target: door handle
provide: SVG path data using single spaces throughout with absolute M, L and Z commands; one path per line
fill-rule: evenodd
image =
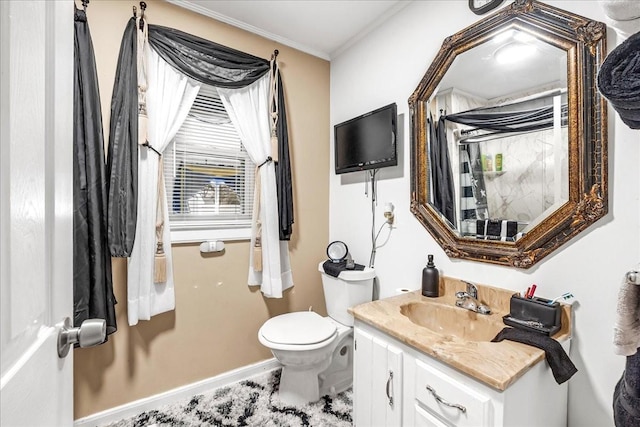
M 83 322 L 80 327 L 72 327 L 70 318 L 66 317 L 63 321 L 56 325 L 59 329 L 57 344 L 58 355 L 60 359 L 67 356 L 71 345 L 78 343 L 82 348 L 95 346 L 105 341 L 106 335 L 106 320 L 102 319 L 88 319 Z

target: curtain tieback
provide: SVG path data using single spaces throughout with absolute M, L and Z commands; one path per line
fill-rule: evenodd
M 140 16 L 136 20 L 137 24 L 135 28 L 139 28 L 137 38 L 137 43 L 136 56 L 137 54 L 138 86 L 138 145 L 148 146 L 147 136 L 148 128 L 147 119 L 146 92 L 148 87 L 147 82 L 147 59 L 145 53 L 145 49 L 148 43 L 148 25 Z
M 265 159 L 266 160 L 257 166 L 258 169 L 265 165 L 266 164 L 273 161 L 273 158 L 270 156 L 269 156 Z
M 278 75 L 279 71 L 276 59 L 277 55 L 275 52 L 270 64 L 270 91 L 269 95 L 270 115 L 270 126 L 271 136 L 270 140 L 271 146 L 271 154 L 273 157 L 274 161 L 278 162 L 278 157 L 279 153 L 278 146 L 277 125 L 278 119 L 278 100 L 277 96 L 278 90 L 277 83 L 278 85 Z
M 262 229 L 260 220 L 256 219 L 256 234 L 253 249 L 253 269 L 257 272 L 263 270 L 262 259 L 262 250 L 261 237 Z M 273 161 L 273 157 L 269 156 L 262 163 L 256 166 L 256 175 L 255 190 L 257 194 L 256 197 L 256 204 L 254 207 L 259 213 L 260 209 L 261 189 L 261 181 L 259 169 L 266 164 Z

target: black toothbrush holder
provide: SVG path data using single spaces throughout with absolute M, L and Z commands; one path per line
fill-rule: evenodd
M 549 336 L 553 335 L 561 329 L 561 306 L 559 302 L 553 302 L 547 299 L 536 297 L 528 298 L 522 297 L 518 294 L 514 294 L 510 300 L 510 314 L 503 316 L 503 322 L 507 325 L 517 328 L 538 332 Z

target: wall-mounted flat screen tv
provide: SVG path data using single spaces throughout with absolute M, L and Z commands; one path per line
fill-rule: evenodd
M 397 105 L 393 103 L 362 115 L 334 126 L 335 170 L 336 174 L 380 168 L 397 165 L 396 131 L 397 131 Z

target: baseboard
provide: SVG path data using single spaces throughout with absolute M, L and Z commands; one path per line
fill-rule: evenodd
M 199 394 L 249 378 L 277 368 L 281 366 L 277 359 L 273 358 L 254 364 L 245 366 L 225 373 L 152 396 L 81 418 L 74 421 L 74 427 L 92 427 L 109 424 L 138 414 L 147 411 L 157 409 L 162 406 Z

